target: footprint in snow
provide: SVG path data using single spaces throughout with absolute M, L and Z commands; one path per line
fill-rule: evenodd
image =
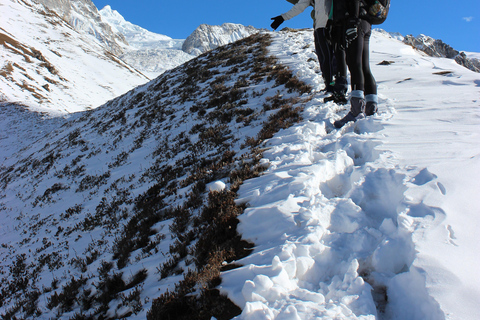
M 437 181 L 437 185 L 440 191 L 443 195 L 446 195 L 446 189 L 442 183 L 438 182 Z
M 423 185 L 437 178 L 438 177 L 434 174 L 429 172 L 427 168 L 424 168 L 413 178 L 412 183 L 413 183 L 419 186 L 422 185 Z
M 449 238 L 448 242 L 453 245 L 456 246 L 458 246 L 453 240 L 457 239 L 455 235 L 454 231 L 451 225 L 446 226 L 446 227 L 448 234 L 448 238 Z

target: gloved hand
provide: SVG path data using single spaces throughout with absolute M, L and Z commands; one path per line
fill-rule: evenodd
M 358 29 L 360 22 L 360 20 L 358 19 L 352 19 L 347 22 L 346 36 L 346 47 L 348 47 L 358 36 Z
M 270 19 L 273 20 L 274 20 L 271 25 L 272 29 L 276 30 L 281 24 L 285 21 L 283 17 L 280 15 L 281 16 L 277 16 L 273 18 Z

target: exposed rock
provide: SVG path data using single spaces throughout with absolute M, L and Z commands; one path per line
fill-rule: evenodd
M 189 54 L 198 55 L 216 48 L 249 36 L 260 31 L 252 26 L 244 26 L 239 24 L 225 23 L 220 26 L 215 26 L 203 24 L 198 27 L 183 43 L 182 50 Z
M 449 45 L 438 39 L 434 39 L 428 36 L 422 34 L 414 38 L 412 35 L 405 36 L 403 42 L 410 45 L 415 48 L 425 53 L 430 56 L 435 57 L 443 57 L 453 59 L 459 64 L 475 72 L 480 72 L 480 61 L 477 59 L 471 59 L 466 56 L 464 52 L 460 52 L 456 50 Z
M 455 60 L 458 64 L 463 66 L 475 72 L 480 72 L 480 60 L 478 59 L 472 58 L 468 58 L 464 52 L 461 52 L 460 54 L 455 57 Z
M 85 32 L 94 36 L 101 43 L 105 46 L 107 50 L 116 55 L 120 55 L 124 51 L 123 47 L 127 46 L 128 44 L 123 34 L 114 31 L 108 23 L 103 22 L 98 10 L 91 0 L 36 0 L 48 9 L 53 11 L 69 24 L 76 30 Z

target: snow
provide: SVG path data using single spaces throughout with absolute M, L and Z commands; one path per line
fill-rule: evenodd
M 480 75 L 458 65 L 450 59 L 428 57 L 383 32 L 374 32 L 371 45 L 371 64 L 378 83 L 380 103 L 378 115 L 351 123 L 339 130 L 333 129 L 332 122 L 345 114 L 347 109 L 332 102 L 322 103 L 323 95 L 318 92 L 303 104 L 303 121 L 268 140 L 262 163 L 269 168 L 260 177 L 246 181 L 240 188 L 237 203 L 248 205 L 237 227 L 243 238 L 256 244 L 252 254 L 236 262 L 242 267 L 223 272 L 220 290 L 244 310 L 236 319 L 461 319 L 476 320 L 480 311 L 479 243 L 480 146 L 479 142 L 480 126 Z M 10 111 L 2 104 L 1 165 L 6 167 L 22 157 L 22 148 L 30 148 L 29 152 L 42 153 L 43 144 L 35 143 L 65 122 L 61 118 L 45 119 L 32 108 Z M 35 221 L 37 211 L 47 220 L 52 218 L 49 206 L 32 209 L 22 198 L 27 189 L 43 190 L 53 181 L 41 180 L 32 188 L 27 172 L 26 178 L 1 195 L 3 223 L 0 229 L 1 252 L 13 250 L 15 254 L 41 247 L 39 242 L 12 249 L 10 244 L 21 243 L 22 235 L 16 231 Z M 318 89 L 324 86 L 316 61 L 311 30 L 275 33 L 270 52 L 291 68 L 299 78 Z M 63 98 L 50 109 L 50 116 L 92 108 L 92 101 L 104 101 L 108 96 L 95 85 L 86 85 L 91 77 L 84 76 L 71 62 L 61 72 L 75 78 L 79 93 L 88 92 L 89 103 L 62 96 L 64 92 L 53 92 Z M 89 143 L 97 143 L 108 151 L 95 157 L 84 159 L 89 175 L 100 173 L 119 151 L 112 146 L 107 133 L 102 137 L 91 127 L 82 134 Z M 150 157 L 146 148 L 132 154 L 126 165 L 113 173 L 119 176 L 140 172 Z M 71 190 L 67 200 L 57 199 L 56 211 L 63 212 L 77 202 L 95 209 L 95 195 L 78 193 Z M 84 236 L 77 230 L 73 251 L 85 252 L 91 239 L 114 237 L 97 229 Z M 158 269 L 160 256 L 150 256 L 128 266 L 132 275 L 143 268 Z M 142 296 L 146 309 L 160 292 L 158 281 L 146 282 Z M 103 80 L 116 95 L 135 85 L 118 75 L 122 81 Z M 160 253 L 167 252 L 173 241 L 168 234 L 169 221 L 155 225 L 169 238 L 159 248 Z M 172 289 L 182 276 L 172 276 L 162 280 L 161 290 Z M 2 87 L 2 94 L 11 99 L 29 100 L 27 94 L 17 96 Z M 224 181 L 216 181 L 207 186 L 211 190 L 222 190 L 227 187 Z M 64 127 L 57 135 L 65 140 L 74 131 Z M 40 284 L 48 286 L 55 275 L 43 274 Z M 93 67 L 103 66 L 96 60 L 85 57 L 85 63 Z M 78 151 L 73 149 L 63 162 L 72 163 Z M 68 48 L 68 57 L 78 57 L 80 49 Z M 38 240 L 50 237 L 46 229 L 39 229 Z M 134 192 L 143 193 L 149 186 L 138 183 Z M 130 319 L 145 319 L 146 310 Z M 92 272 L 99 267 L 99 260 L 88 267 Z M 12 13 L 17 20 L 29 12 Z M 63 270 L 70 275 L 74 268 L 67 265 Z M 94 79 L 106 77 L 99 69 Z M 387 66 L 377 64 L 384 60 L 394 62 Z M 148 85 L 137 89 L 136 93 L 148 90 Z M 55 54 L 46 57 L 55 65 Z M 155 144 L 153 139 L 144 143 L 149 147 Z M 183 126 L 190 128 L 195 124 L 187 121 Z M 260 100 L 250 101 L 250 105 L 261 104 Z M 1 7 L 10 11 L 13 3 Z M 112 258 L 107 251 L 102 258 Z M 35 41 L 31 46 L 44 47 Z
M 135 87 L 148 81 L 146 77 L 111 54 L 107 54 L 105 48 L 101 46 L 93 36 L 77 32 L 57 15 L 45 13 L 43 7 L 28 0 L 21 2 L 1 0 L 2 19 L 0 19 L 0 60 L 0 101 L 7 101 L 29 106 L 53 114 L 58 112 L 66 114 L 95 108 Z
M 125 52 L 121 56 L 122 59 L 139 70 L 150 78 L 154 79 L 165 71 L 173 68 L 186 62 L 195 57 L 195 56 L 182 51 L 182 46 L 186 39 L 173 39 L 165 35 L 154 33 L 131 23 L 125 20 L 123 16 L 117 11 L 113 9 L 108 5 L 99 11 L 103 21 L 107 22 L 114 30 L 124 35 L 129 45 L 125 48 Z
M 187 53 L 198 56 L 203 53 L 221 46 L 228 44 L 257 33 L 260 30 L 250 26 L 244 26 L 240 24 L 230 23 L 225 23 L 219 26 L 213 25 L 201 24 L 186 40 L 182 48 Z
M 215 191 L 219 192 L 225 190 L 226 186 L 226 184 L 222 181 L 216 181 L 207 185 L 207 189 L 210 191 Z
M 182 50 L 181 49 L 184 40 L 175 40 L 168 36 L 154 33 L 131 23 L 125 20 L 123 16 L 117 11 L 113 9 L 108 5 L 99 11 L 103 21 L 107 22 L 114 30 L 124 35 L 129 45 L 136 49 L 149 48 L 155 47 L 164 49 L 169 48 Z
M 470 58 L 479 59 L 480 61 L 480 53 L 472 52 L 465 52 L 465 53 L 469 59 Z
M 265 156 L 271 167 L 264 175 L 247 182 L 240 188 L 240 198 L 249 203 L 245 214 L 240 217 L 239 229 L 244 238 L 255 243 L 254 254 L 235 262 L 244 266 L 223 273 L 222 291 L 244 310 L 238 319 L 312 319 L 316 318 L 369 319 L 376 317 L 391 319 L 476 319 L 480 310 L 479 251 L 480 238 L 477 233 L 480 223 L 478 195 L 480 191 L 479 98 L 480 76 L 455 64 L 452 60 L 427 57 L 382 32 L 375 32 L 371 44 L 371 64 L 379 86 L 380 110 L 378 115 L 350 124 L 338 131 L 332 129 L 330 122 L 346 112 L 332 103 L 323 104 L 318 95 L 305 105 L 304 122 L 278 134 L 268 142 L 268 149 Z M 278 33 L 270 51 L 292 68 L 301 79 L 318 87 L 322 80 L 306 63 L 313 54 L 310 49 L 303 49 L 312 41 L 310 32 Z M 388 66 L 376 65 L 383 60 L 395 62 Z

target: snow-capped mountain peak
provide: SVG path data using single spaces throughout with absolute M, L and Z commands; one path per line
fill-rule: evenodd
M 106 6 L 99 11 L 103 21 L 107 22 L 116 31 L 124 35 L 129 45 L 121 56 L 122 59 L 140 70 L 151 78 L 154 78 L 166 70 L 173 68 L 203 53 L 246 37 L 258 32 L 259 30 L 252 27 L 248 27 L 238 24 L 226 23 L 220 26 L 201 25 L 186 39 L 173 39 L 165 35 L 151 32 L 139 26 L 127 21 L 118 11 L 113 10 L 111 6 Z
M 99 11 L 103 21 L 107 22 L 116 31 L 124 35 L 129 45 L 136 49 L 152 48 L 164 49 L 171 48 L 180 49 L 184 40 L 174 40 L 170 37 L 164 35 L 151 32 L 139 26 L 126 21 L 124 17 L 117 11 L 112 9 L 109 4 Z

